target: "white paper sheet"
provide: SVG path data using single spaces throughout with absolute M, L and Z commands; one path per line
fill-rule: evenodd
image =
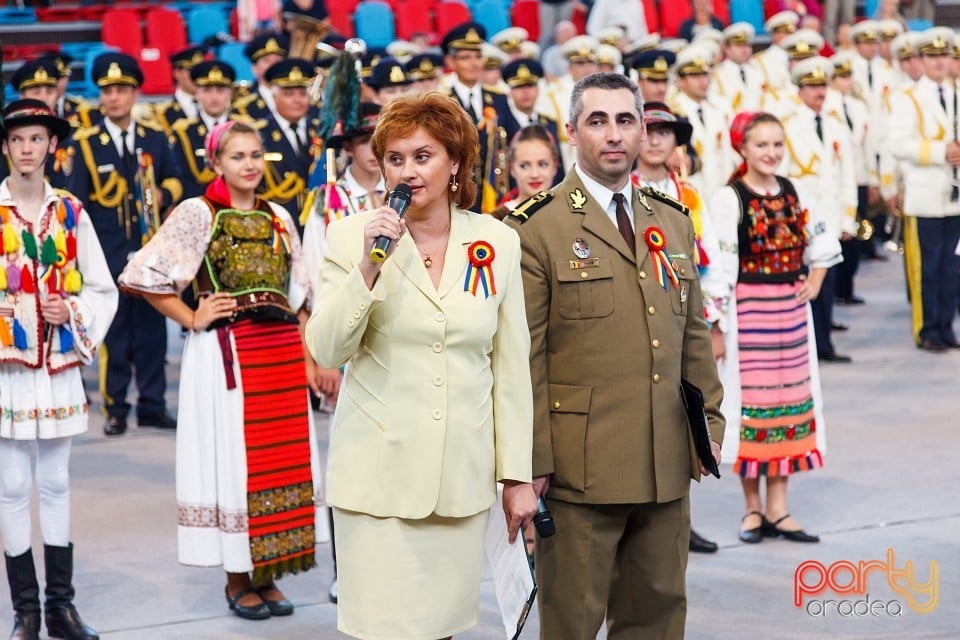
M 507 639 L 517 639 L 531 607 L 536 588 L 526 553 L 522 530 L 512 545 L 508 543 L 506 520 L 502 505 L 502 486 L 494 505 L 490 509 L 485 544 L 485 552 L 489 568 L 494 580 L 495 590 Z

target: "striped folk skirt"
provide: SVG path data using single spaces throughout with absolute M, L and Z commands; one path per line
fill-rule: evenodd
M 816 423 L 811 379 L 810 345 L 811 333 L 808 325 L 807 304 L 796 299 L 796 293 L 802 283 L 762 284 L 740 283 L 736 286 L 739 366 L 741 392 L 740 441 L 734 471 L 744 478 L 784 476 L 822 466 L 823 462 L 816 440 Z

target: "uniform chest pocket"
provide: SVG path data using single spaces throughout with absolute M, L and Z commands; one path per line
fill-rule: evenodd
M 670 260 L 678 279 L 678 286 L 669 283 L 672 306 L 675 314 L 686 316 L 688 312 L 689 300 L 692 293 L 692 288 L 694 281 L 698 276 L 698 272 L 690 259 L 675 259 Z
M 596 263 L 586 266 L 579 265 L 574 261 L 561 261 L 556 263 L 558 312 L 563 319 L 583 319 L 603 317 L 611 315 L 614 309 L 614 293 L 612 267 L 609 260 L 601 258 Z

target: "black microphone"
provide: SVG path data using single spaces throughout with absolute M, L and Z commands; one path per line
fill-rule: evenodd
M 398 216 L 402 218 L 410 204 L 412 197 L 412 189 L 407 183 L 400 183 L 392 190 L 388 196 L 387 206 L 393 209 L 397 212 Z M 381 236 L 377 238 L 373 248 L 370 253 L 370 257 L 374 262 L 381 263 L 385 260 L 392 241 L 389 237 Z
M 533 522 L 537 532 L 540 537 L 545 538 L 553 536 L 556 532 L 555 524 L 551 513 L 542 497 L 538 497 L 538 507 L 537 512 L 533 518 Z

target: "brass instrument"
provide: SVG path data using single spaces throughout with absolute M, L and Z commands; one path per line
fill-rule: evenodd
M 497 193 L 498 202 L 510 191 L 510 178 L 507 158 L 508 154 L 508 143 L 506 131 L 504 127 L 498 126 L 496 130 L 495 165 L 493 169 L 494 175 L 494 187 Z
M 889 251 L 895 253 L 903 254 L 903 212 L 897 207 L 890 207 L 885 225 L 885 232 L 889 235 L 889 239 L 884 244 L 884 248 Z
M 328 20 L 320 20 L 295 12 L 284 12 L 282 15 L 290 35 L 290 45 L 288 51 L 288 57 L 295 58 L 301 58 L 313 61 L 315 59 L 316 47 L 331 30 Z
M 148 154 L 144 154 L 142 149 L 136 148 L 137 169 L 135 191 L 137 200 L 140 206 L 139 218 L 142 244 L 146 244 L 153 236 L 159 228 L 161 224 L 160 206 L 153 164 Z
M 856 234 L 856 239 L 863 241 L 869 241 L 873 236 L 875 232 L 875 228 L 873 222 L 867 218 L 863 218 L 858 221 L 858 226 Z

